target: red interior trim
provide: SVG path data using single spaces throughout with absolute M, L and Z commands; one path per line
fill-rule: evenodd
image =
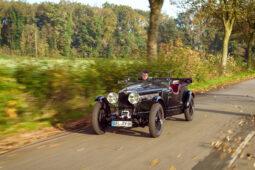
M 172 89 L 174 94 L 179 94 L 180 84 L 170 84 L 170 86 Z

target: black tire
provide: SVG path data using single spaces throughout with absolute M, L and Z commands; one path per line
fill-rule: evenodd
M 149 115 L 149 129 L 151 137 L 157 138 L 156 137 L 160 136 L 163 129 L 163 124 L 164 112 L 161 104 L 157 103 L 156 103 L 152 105 Z
M 184 110 L 184 113 L 186 121 L 192 121 L 193 120 L 194 112 L 194 101 L 192 96 L 191 101 L 189 107 Z
M 102 105 L 102 103 L 98 102 L 94 105 L 92 113 L 92 126 L 95 132 L 99 135 L 104 134 L 105 132 L 105 130 L 107 126 L 107 122 L 105 118 L 106 114 L 105 110 Z

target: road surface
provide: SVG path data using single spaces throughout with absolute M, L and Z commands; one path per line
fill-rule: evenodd
M 154 169 L 167 170 L 176 168 L 177 170 L 200 169 L 199 166 L 203 160 L 209 158 L 212 151 L 210 144 L 211 141 L 216 141 L 220 133 L 228 128 L 225 126 L 226 122 L 239 119 L 241 117 L 255 112 L 255 78 L 235 85 L 220 89 L 196 96 L 195 101 L 196 112 L 193 121 L 189 122 L 184 120 L 184 115 L 179 115 L 164 122 L 164 127 L 162 135 L 158 138 L 150 138 L 148 128 L 117 129 L 111 128 L 103 135 L 95 135 L 91 128 L 85 129 L 78 132 L 67 132 L 61 136 L 55 137 L 50 140 L 31 145 L 8 153 L 0 156 L 0 169 L 17 170 L 42 170 L 46 169 L 63 170 L 118 170 L 139 170 Z M 208 164 L 207 169 L 214 169 L 212 164 Z

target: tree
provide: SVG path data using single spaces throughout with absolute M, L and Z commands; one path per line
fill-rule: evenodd
M 177 37 L 178 32 L 177 34 L 176 22 L 171 18 L 166 15 L 162 15 L 158 30 L 159 30 L 160 35 L 159 33 L 158 40 L 159 44 L 162 43 L 167 43 L 171 40 L 172 41 L 178 38 Z
M 147 53 L 148 61 L 152 61 L 156 59 L 157 59 L 157 45 L 158 31 L 159 19 L 161 10 L 164 0 L 149 0 L 151 12 L 150 13 L 149 31 L 148 32 L 147 49 Z
M 117 17 L 115 13 L 113 12 L 111 8 L 106 7 L 102 9 L 102 16 L 103 20 L 102 31 L 102 46 L 100 50 L 100 56 L 106 57 L 107 58 L 111 58 L 113 55 L 113 50 L 112 52 L 113 44 L 113 38 L 117 23 Z
M 229 41 L 233 28 L 236 18 L 240 12 L 240 5 L 242 2 L 242 0 L 207 0 L 203 1 L 199 0 L 188 0 L 189 4 L 192 4 L 192 7 L 194 11 L 198 12 L 201 17 L 205 19 L 205 18 L 209 18 L 213 17 L 215 19 L 220 20 L 223 26 L 224 30 L 224 34 L 222 50 L 222 60 L 221 64 L 222 68 L 222 72 L 223 76 L 226 72 L 227 60 L 228 55 Z
M 255 37 L 255 1 L 253 0 L 248 0 L 244 2 L 241 7 L 242 8 L 241 15 L 238 19 L 237 26 L 238 24 L 238 27 L 243 34 L 244 36 L 244 38 L 247 44 L 247 69 L 250 70 L 252 66 L 252 48 L 254 43 Z

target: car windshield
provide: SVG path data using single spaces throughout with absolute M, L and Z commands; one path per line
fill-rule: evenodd
M 140 83 L 144 83 L 149 82 L 147 83 L 154 82 L 163 81 L 168 82 L 170 79 L 170 72 L 153 72 L 149 73 L 148 79 L 147 80 L 143 80 L 141 77 L 141 73 L 135 73 L 131 72 L 133 73 L 128 73 L 127 85 L 128 84 L 129 85 Z

